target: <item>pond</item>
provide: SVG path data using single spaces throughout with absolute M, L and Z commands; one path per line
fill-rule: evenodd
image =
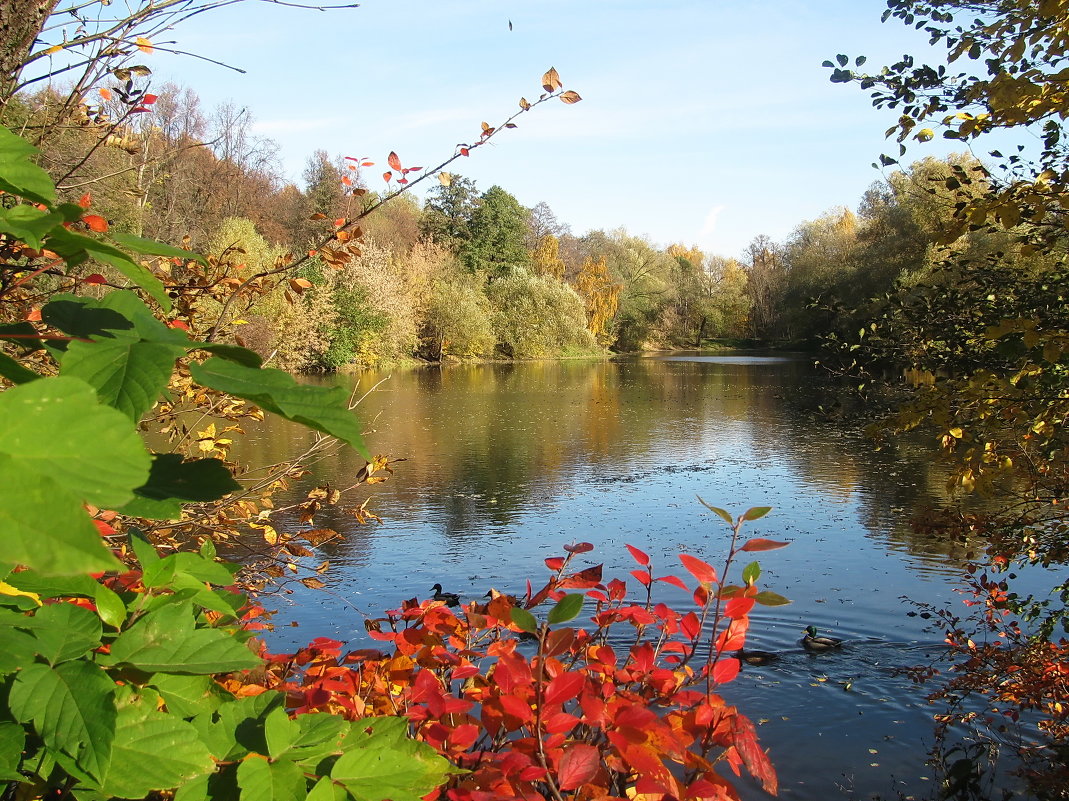
M 383 521 L 364 525 L 336 508 L 318 516 L 315 524 L 342 531 L 346 540 L 319 549 L 330 564 L 322 591 L 296 585 L 269 605 L 279 610 L 269 644 L 276 649 L 295 648 L 321 635 L 363 646 L 363 615 L 379 616 L 409 597 L 427 598 L 435 582 L 471 601 L 492 587 L 522 596 L 528 576 L 540 587 L 547 575 L 543 560 L 575 541 L 595 544 L 584 564 L 605 563 L 605 577 L 625 576 L 634 565 L 624 546 L 629 543 L 649 553 L 663 572 L 678 572 L 681 550 L 721 564 L 728 535 L 726 525 L 700 505 L 695 496 L 739 514 L 750 506 L 772 506 L 772 514 L 747 526 L 749 534 L 790 541 L 789 548 L 760 554 L 762 587 L 792 598 L 791 606 L 755 608 L 748 646 L 783 654 L 769 667 L 747 667 L 725 694 L 754 720 L 780 776 L 782 798 L 800 799 L 930 793 L 933 781 L 922 763 L 931 738 L 931 714 L 923 693 L 894 669 L 925 662 L 939 653 L 943 635 L 908 603 L 949 601 L 964 565 L 965 547 L 914 535 L 908 520 L 941 496 L 943 478 L 920 453 L 876 451 L 852 423 L 836 422 L 837 403 L 807 358 L 789 356 L 677 354 L 620 360 L 453 366 L 399 372 L 390 377 L 372 373 L 324 379 L 354 384 L 358 396 L 375 387 L 360 404 L 370 450 L 401 459 L 391 480 L 365 489 L 369 506 Z M 308 443 L 309 433 L 275 420 L 250 438 L 239 458 L 259 465 L 277 461 Z M 349 450 L 313 466 L 308 481 L 349 487 L 364 460 Z M 846 641 L 841 651 L 809 655 L 798 642 L 808 624 Z M 762 791 L 743 782 L 746 797 L 762 797 Z

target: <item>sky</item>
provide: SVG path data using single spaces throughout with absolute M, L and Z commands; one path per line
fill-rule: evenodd
M 450 171 L 473 179 L 481 191 L 500 184 L 527 207 L 544 201 L 575 234 L 622 227 L 663 247 L 676 242 L 735 257 L 760 233 L 782 242 L 798 224 L 839 206 L 854 207 L 881 173 L 870 165 L 897 145 L 883 138 L 896 113 L 874 109 L 868 96 L 854 85 L 831 84 L 822 62 L 840 53 L 867 56 L 866 68 L 894 62 L 904 53 L 929 53 L 926 35 L 893 20 L 881 24 L 883 0 L 661 0 L 657 3 L 622 0 L 366 0 L 356 9 L 319 11 L 248 0 L 189 20 L 155 42 L 176 41 L 175 47 L 242 68 L 243 74 L 197 59 L 157 53 L 142 59 L 155 71 L 154 82 L 175 81 L 195 89 L 207 109 L 227 100 L 250 111 L 257 132 L 278 142 L 283 173 L 296 183 L 314 150 L 375 160 L 364 177 L 370 187 L 381 188 L 387 153 L 396 151 L 405 165 L 432 166 L 451 156 L 457 144 L 477 140 L 482 121 L 495 126 L 517 110 L 519 97 L 537 98 L 542 75 L 551 65 L 582 102 L 542 104 Z M 941 155 L 954 149 L 938 141 L 912 149 L 909 156 Z

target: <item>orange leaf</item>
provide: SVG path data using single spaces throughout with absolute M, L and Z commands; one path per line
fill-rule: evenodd
M 581 96 L 575 91 L 570 90 L 560 95 L 560 100 L 567 104 L 573 104 L 582 100 Z
M 388 157 L 388 163 L 391 168 L 398 171 L 402 170 L 402 166 L 399 158 L 396 152 L 391 151 Z
M 746 542 L 740 549 L 742 551 L 748 551 L 748 552 L 772 550 L 788 546 L 789 542 L 783 542 L 762 538 L 755 538 Z
M 111 91 L 106 88 L 99 88 L 98 91 L 100 96 L 106 101 L 110 101 L 112 98 Z
M 388 171 L 383 173 L 382 177 L 385 182 L 389 183 L 392 178 L 392 174 L 393 175 L 391 171 Z
M 136 44 L 141 51 L 147 54 L 153 53 L 154 48 L 149 40 L 144 37 L 138 37 L 134 40 Z
M 570 746 L 565 751 L 559 762 L 557 776 L 560 789 L 566 791 L 574 790 L 594 779 L 600 768 L 601 761 L 598 749 L 591 745 L 584 743 L 575 743 Z
M 83 208 L 89 208 L 91 204 L 91 193 L 88 192 L 81 196 L 78 202 L 78 205 Z
M 351 186 L 352 184 L 352 180 L 346 175 L 341 178 L 341 182 L 345 185 L 347 186 Z
M 96 232 L 106 232 L 108 229 L 108 223 L 103 217 L 93 214 L 83 216 L 82 220 L 90 229 Z
M 542 87 L 548 92 L 553 92 L 563 87 L 556 69 L 552 67 L 542 76 Z
M 716 572 L 712 566 L 702 560 L 687 554 L 680 554 L 679 557 L 684 566 L 699 582 L 706 583 L 713 583 L 717 582 Z

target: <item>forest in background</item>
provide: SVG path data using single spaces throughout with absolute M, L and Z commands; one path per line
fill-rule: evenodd
M 314 244 L 381 198 L 383 164 L 317 150 L 308 159 L 301 187 L 282 180 L 275 142 L 254 133 L 251 116 L 231 104 L 205 110 L 192 88 L 166 84 L 134 116 L 119 95 L 123 87 L 105 88 L 99 107 L 83 109 L 79 125 L 49 126 L 62 97 L 48 90 L 17 98 L 6 110 L 9 124 L 28 133 L 42 150 L 41 163 L 57 179 L 63 199 L 86 202 L 116 231 L 177 243 L 208 256 L 208 268 L 189 265 L 174 276 L 201 297 L 185 309 L 189 325 L 214 317 L 225 294 L 254 275 L 306 253 L 314 254 L 284 286 L 246 293 L 224 322 L 232 338 L 287 371 L 314 371 L 378 365 L 414 358 L 546 358 L 699 346 L 715 339 L 801 344 L 854 330 L 865 302 L 900 285 L 923 283 L 946 255 L 938 246 L 959 201 L 952 179 L 979 167 L 971 156 L 924 160 L 887 173 L 851 209 L 844 205 L 800 224 L 784 242 L 759 235 L 737 259 L 679 243 L 663 247 L 621 229 L 576 234 L 543 201 L 527 209 L 501 185 L 482 189 L 460 174 L 442 173 L 423 204 L 408 194 L 397 197 L 363 221 L 353 259 L 335 261 Z M 972 233 L 955 243 L 955 249 L 975 256 L 1010 250 L 1006 235 Z M 92 145 L 107 130 L 101 148 Z

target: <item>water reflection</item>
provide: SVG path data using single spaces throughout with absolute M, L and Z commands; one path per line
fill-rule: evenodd
M 299 628 L 278 627 L 273 645 L 291 648 L 319 635 L 359 640 L 363 619 L 416 594 L 426 598 L 437 581 L 471 601 L 491 587 L 522 595 L 526 578 L 544 579 L 542 560 L 570 541 L 594 542 L 587 563 L 606 562 L 606 577 L 625 574 L 633 566 L 623 546 L 628 542 L 650 553 L 666 573 L 678 569 L 677 553 L 683 549 L 718 563 L 727 537 L 724 525 L 696 502 L 695 496 L 736 511 L 757 505 L 773 506 L 774 513 L 749 527 L 752 534 L 791 541 L 791 548 L 762 555 L 763 584 L 793 599 L 792 606 L 756 610 L 751 646 L 786 654 L 774 667 L 749 668 L 730 692 L 748 712 L 765 721 L 761 733 L 783 775 L 784 797 L 816 800 L 837 793 L 847 774 L 852 791 L 891 794 L 890 771 L 918 788 L 919 737 L 928 731 L 930 711 L 906 680 L 892 678 L 891 668 L 915 664 L 919 653 L 938 648 L 941 636 L 920 618 L 908 617 L 903 597 L 929 602 L 949 598 L 962 553 L 945 544 L 917 538 L 907 523 L 916 510 L 936 499 L 941 480 L 920 451 L 876 452 L 853 427 L 833 422 L 820 409 L 831 404 L 821 378 L 801 356 L 677 355 L 653 358 L 431 368 L 394 374 L 359 407 L 372 451 L 404 459 L 392 481 L 371 488 L 371 508 L 385 519 L 382 525 L 361 526 L 339 509 L 319 517 L 315 524 L 335 528 L 347 537 L 316 555 L 331 560 L 327 593 L 295 589 L 279 618 L 297 620 Z M 307 433 L 273 420 L 236 454 L 253 464 L 277 461 L 307 443 Z M 349 450 L 311 467 L 314 482 L 347 487 L 364 461 Z M 797 646 L 802 627 L 811 623 L 848 641 L 842 651 L 815 659 Z M 381 374 L 325 379 L 354 382 L 358 396 L 382 380 Z M 687 603 L 669 588 L 665 601 Z

